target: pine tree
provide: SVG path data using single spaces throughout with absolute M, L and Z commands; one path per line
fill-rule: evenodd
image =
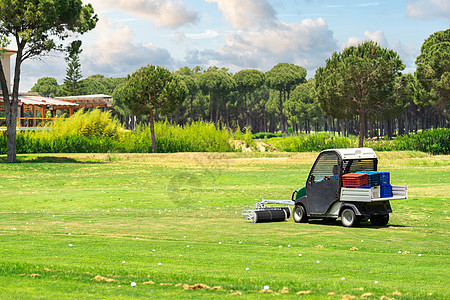
M 68 52 L 69 54 L 66 60 L 68 64 L 66 71 L 66 76 L 64 80 L 63 92 L 67 96 L 72 96 L 80 94 L 81 88 L 80 79 L 82 78 L 81 69 L 81 65 L 80 61 L 79 56 L 82 51 L 81 46 L 82 42 L 78 40 L 73 42 L 72 42 L 68 48 Z

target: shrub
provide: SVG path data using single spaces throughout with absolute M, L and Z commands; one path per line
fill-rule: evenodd
M 395 149 L 400 150 L 414 150 L 426 152 L 436 155 L 437 154 L 443 154 L 447 155 L 450 154 L 450 129 L 432 129 L 421 132 L 423 133 L 412 134 L 408 137 L 409 136 L 400 136 L 394 141 Z
M 253 139 L 252 136 L 251 130 L 247 127 L 245 127 L 244 142 L 246 147 L 256 147 L 256 144 Z
M 5 135 L 2 133 L 4 132 L 0 133 L 0 154 L 8 153 L 7 152 L 7 142 L 6 135 Z
M 214 124 L 201 121 L 198 122 L 194 122 L 190 125 L 181 126 L 172 124 L 168 122 L 161 122 L 155 123 L 156 148 L 158 153 L 187 152 L 229 152 L 234 150 L 230 143 L 231 134 L 226 128 L 219 130 L 215 128 Z M 135 131 L 128 133 L 124 136 L 125 152 L 135 152 L 144 153 L 151 152 L 151 134 L 149 125 L 145 124 L 137 127 Z
M 326 149 L 337 148 L 345 148 L 356 147 L 356 140 L 343 137 L 334 137 L 324 134 L 319 134 L 315 135 L 302 135 L 297 137 L 277 138 L 272 138 L 267 141 L 281 151 L 292 152 L 302 152 L 321 151 Z
M 99 138 L 107 137 L 113 139 L 118 139 L 121 126 L 117 120 L 111 116 L 111 112 L 103 112 L 98 109 L 87 111 L 80 109 L 73 115 L 67 119 L 58 118 L 45 128 L 51 129 L 53 136 L 71 136 L 75 135 L 88 137 Z
M 277 133 L 265 132 L 258 132 L 260 133 L 253 134 L 253 138 L 256 139 L 263 139 L 268 138 L 266 139 L 277 137 L 282 137 L 282 133 L 281 132 Z

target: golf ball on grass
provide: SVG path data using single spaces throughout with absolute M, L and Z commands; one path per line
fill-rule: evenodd
M 131 286 L 134 287 L 136 286 L 136 283 L 135 282 L 131 282 Z

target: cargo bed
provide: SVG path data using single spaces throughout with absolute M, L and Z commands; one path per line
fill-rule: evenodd
M 407 199 L 408 197 L 407 186 L 392 186 L 392 197 L 388 197 L 380 198 L 379 195 L 380 195 L 379 190 L 377 191 L 376 187 L 368 189 L 364 188 L 341 188 L 340 197 L 340 202 L 368 202 L 385 201 L 394 200 Z

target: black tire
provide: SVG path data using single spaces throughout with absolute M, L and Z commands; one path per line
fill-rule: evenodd
M 305 208 L 301 205 L 296 205 L 294 208 L 292 213 L 294 221 L 297 223 L 304 223 L 308 221 L 308 216 L 307 216 Z
M 291 216 L 291 211 L 289 207 L 282 207 L 282 211 L 283 209 L 286 215 L 286 219 L 289 219 Z
M 388 224 L 389 220 L 389 214 L 384 214 L 386 215 L 375 215 L 370 217 L 370 222 L 375 226 L 385 226 Z
M 358 226 L 361 220 L 360 217 L 357 216 L 353 209 L 349 208 L 345 208 L 341 213 L 341 222 L 344 227 L 354 227 Z

